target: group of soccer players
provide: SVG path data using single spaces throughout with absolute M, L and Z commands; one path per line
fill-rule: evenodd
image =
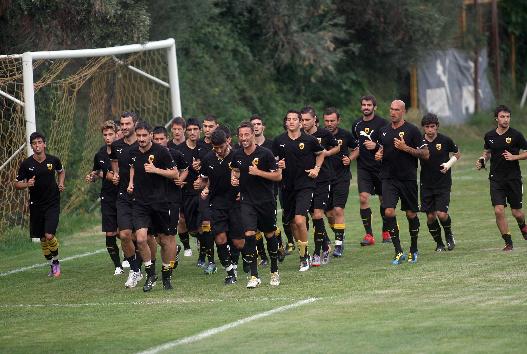
M 157 282 L 156 265 L 158 245 L 160 249 L 162 283 L 165 290 L 172 289 L 171 276 L 178 263 L 180 252 L 191 258 L 190 236 L 195 237 L 199 246 L 197 265 L 207 274 L 216 273 L 215 252 L 226 273 L 225 284 L 237 283 L 240 257 L 248 280 L 246 288 L 254 288 L 262 284 L 257 268 L 270 265 L 270 286 L 280 285 L 279 263 L 297 247 L 300 257 L 299 272 L 329 263 L 332 242 L 326 230 L 325 218 L 334 233 L 333 257 L 343 257 L 346 224 L 344 214 L 350 187 L 352 161 L 357 159 L 357 179 L 361 218 L 365 232 L 360 246 L 373 246 L 375 242 L 369 198 L 374 194 L 380 198 L 382 225 L 382 243 L 393 243 L 395 254 L 391 264 L 416 263 L 419 255 L 417 242 L 420 224 L 417 213 L 424 211 L 428 228 L 435 242 L 437 253 L 455 248 L 449 213 L 452 166 L 461 156 L 453 140 L 438 132 L 439 122 L 433 113 L 424 114 L 421 123 L 425 134 L 405 119 L 405 103 L 395 99 L 390 106 L 390 122 L 376 115 L 377 104 L 374 96 L 363 96 L 360 100 L 362 116 L 353 123 L 351 132 L 340 127 L 341 117 L 335 107 L 326 108 L 321 122 L 312 107 L 288 111 L 283 118 L 284 133 L 271 140 L 265 136 L 265 121 L 256 114 L 236 127 L 237 145 L 232 142 L 233 133 L 214 116 L 205 116 L 203 120 L 175 118 L 170 123 L 171 139 L 165 126 L 152 127 L 132 112 L 124 112 L 118 122 L 108 120 L 100 127 L 105 144 L 95 155 L 92 171 L 86 176 L 87 183 L 102 179 L 100 199 L 103 231 L 106 235 L 106 247 L 115 267 L 115 275 L 122 274 L 125 267 L 131 268 L 125 286 L 133 289 L 143 277 L 141 270 L 143 264 L 146 275 L 143 291 L 150 291 Z M 491 199 L 495 210 L 498 227 L 506 243 L 505 251 L 512 250 L 512 241 L 502 209 L 509 203 L 523 235 L 527 240 L 527 229 L 521 206 L 521 175 L 517 159 L 527 159 L 527 143 L 519 131 L 509 128 L 510 109 L 499 105 L 495 113 L 498 127 L 485 135 L 485 152 L 475 165 L 477 169 L 484 168 L 486 159 L 491 159 Z M 45 137 L 35 132 L 30 138 L 34 154 L 21 164 L 15 185 L 19 189 L 30 188 L 31 236 L 40 238 L 44 255 L 50 262 L 50 275 L 59 276 L 58 243 L 55 237 L 59 211 L 59 192 L 64 189 L 64 171 L 59 159 L 45 153 Z M 395 209 L 400 200 L 408 221 L 411 244 L 407 254 L 402 249 Z M 284 242 L 277 221 L 277 198 L 282 208 L 282 228 L 287 238 Z M 310 215 L 314 242 L 312 255 L 308 249 Z M 417 160 L 421 160 L 420 189 L 417 184 Z M 117 237 L 121 242 L 124 261 L 120 259 Z M 59 172 L 59 184 L 55 182 L 54 171 Z M 183 246 L 175 245 L 177 233 Z M 444 232 L 446 245 L 443 241 L 441 226 Z

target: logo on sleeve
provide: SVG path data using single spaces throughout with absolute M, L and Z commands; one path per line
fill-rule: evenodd
M 252 165 L 257 166 L 259 162 L 259 158 L 254 158 L 252 162 Z
M 302 150 L 303 150 L 305 146 L 304 143 L 299 143 L 299 149 Z
M 154 155 L 153 155 L 149 155 L 148 160 L 151 165 L 154 161 L 155 157 Z
M 50 170 L 50 172 L 53 168 L 53 164 L 49 163 L 47 165 L 48 170 Z
M 436 148 L 439 152 L 441 150 L 442 146 L 442 144 L 436 144 Z
M 510 144 L 512 140 L 512 138 L 511 137 L 507 137 L 505 140 L 507 144 Z

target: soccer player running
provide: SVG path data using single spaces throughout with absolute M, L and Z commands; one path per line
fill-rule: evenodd
M 241 250 L 244 246 L 244 232 L 241 223 L 240 203 L 238 199 L 238 188 L 231 185 L 231 171 L 233 152 L 230 144 L 231 140 L 230 131 L 225 127 L 220 127 L 211 134 L 211 142 L 213 147 L 213 151 L 209 152 L 202 161 L 202 166 L 200 172 L 200 182 L 203 188 L 201 196 L 204 200 L 208 198 L 210 205 L 212 229 L 215 239 L 219 259 L 227 274 L 225 280 L 225 284 L 235 284 L 237 280 L 236 277 L 236 270 L 237 266 L 231 260 L 228 238 L 230 239 L 234 247 Z
M 130 264 L 130 270 L 128 278 L 125 283 L 125 287 L 132 288 L 136 286 L 138 281 L 142 279 L 139 263 L 139 253 L 136 257 L 136 248 L 132 239 L 133 223 L 133 201 L 131 196 L 127 191 L 130 173 L 130 158 L 129 154 L 131 149 L 137 146 L 137 140 L 135 132 L 135 125 L 139 119 L 134 112 L 122 112 L 120 119 L 120 125 L 123 136 L 123 138 L 116 140 L 111 144 L 109 157 L 112 165 L 111 177 L 114 184 L 119 186 L 119 190 L 116 204 L 117 210 L 117 222 L 124 258 Z
M 421 160 L 420 183 L 420 189 L 421 211 L 425 212 L 427 216 L 427 226 L 436 244 L 436 251 L 439 252 L 445 251 L 445 245 L 442 239 L 440 222 L 443 227 L 448 250 L 453 250 L 455 246 L 455 240 L 451 228 L 451 219 L 448 213 L 452 181 L 451 174 L 451 168 L 456 161 L 460 159 L 461 155 L 456 144 L 448 136 L 438 133 L 439 123 L 438 116 L 432 113 L 428 113 L 423 116 L 421 123 L 424 130 L 424 139 L 428 146 L 429 154 L 429 160 Z
M 392 242 L 386 225 L 385 210 L 382 203 L 382 184 L 380 176 L 381 170 L 381 163 L 375 159 L 375 154 L 379 148 L 376 142 L 379 138 L 381 129 L 389 124 L 386 120 L 375 114 L 377 104 L 374 96 L 368 95 L 360 98 L 362 117 L 356 120 L 352 126 L 352 134 L 358 143 L 359 149 L 359 155 L 357 159 L 357 181 L 359 194 L 360 210 L 361 219 L 366 233 L 361 242 L 361 246 L 370 246 L 375 244 L 375 240 L 372 228 L 372 212 L 369 203 L 370 196 L 375 194 L 379 196 L 380 208 L 380 214 L 383 220 L 382 231 L 382 239 L 383 243 L 387 243 Z
M 263 232 L 266 238 L 270 261 L 270 286 L 277 286 L 281 283 L 278 268 L 278 242 L 275 236 L 276 224 L 276 198 L 274 192 L 274 182 L 279 182 L 282 178 L 282 174 L 271 151 L 265 148 L 255 144 L 254 128 L 250 122 L 242 122 L 238 128 L 238 138 L 243 148 L 236 151 L 232 159 L 232 167 L 231 182 L 233 186 L 239 185 L 240 189 L 241 209 L 241 218 L 245 234 L 245 245 L 243 253 L 243 257 L 250 267 L 251 276 L 247 284 L 247 288 L 255 288 L 261 284 L 256 263 L 256 242 L 255 237 L 257 229 Z
M 273 153 L 278 160 L 278 167 L 283 170 L 283 177 L 281 185 L 282 200 L 282 206 L 286 221 L 290 224 L 299 249 L 300 259 L 299 272 L 307 271 L 310 266 L 310 259 L 308 251 L 308 236 L 306 218 L 309 211 L 316 186 L 315 182 L 325 157 L 325 151 L 316 138 L 305 133 L 301 128 L 301 112 L 289 109 L 283 121 L 286 132 L 275 138 L 273 142 Z
M 382 205 L 385 209 L 386 222 L 395 250 L 395 256 L 391 263 L 397 265 L 402 263 L 406 258 L 401 246 L 399 235 L 399 230 L 396 218 L 395 208 L 401 198 L 401 209 L 405 211 L 409 226 L 409 231 L 411 239 L 411 244 L 408 259 L 408 263 L 416 263 L 418 256 L 418 247 L 417 243 L 420 223 L 417 214 L 419 209 L 418 202 L 417 171 L 418 158 L 424 160 L 429 159 L 429 151 L 418 128 L 404 119 L 405 105 L 402 100 L 394 100 L 390 106 L 390 114 L 391 124 L 381 128 L 378 143 L 381 145 L 375 155 L 377 162 L 382 160 L 381 169 L 381 175 L 383 196 Z
M 155 286 L 157 278 L 150 248 L 147 241 L 149 228 L 153 235 L 158 235 L 163 264 L 162 277 L 164 289 L 169 290 L 173 288 L 170 282 L 176 258 L 176 247 L 175 236 L 177 225 L 177 216 L 179 212 L 177 205 L 169 201 L 169 184 L 174 184 L 173 180 L 178 178 L 179 174 L 174 161 L 167 148 L 152 142 L 152 129 L 147 122 L 137 122 L 135 129 L 138 145 L 130 150 L 130 179 L 127 191 L 132 194 L 134 199 L 133 210 L 133 225 L 135 229 L 138 247 L 144 262 L 147 278 L 143 287 L 144 292 L 150 291 Z
M 40 238 L 41 247 L 44 257 L 50 262 L 50 269 L 48 276 L 53 276 L 57 278 L 61 275 L 61 270 L 58 256 L 59 248 L 59 242 L 55 236 L 58 226 L 60 210 L 60 192 L 64 191 L 65 172 L 59 158 L 46 153 L 46 140 L 44 135 L 38 132 L 35 132 L 30 135 L 30 143 L 34 154 L 23 160 L 19 168 L 14 186 L 18 190 L 29 189 L 30 233 L 30 238 Z M 58 184 L 56 179 L 55 172 L 57 172 L 58 178 Z
M 100 203 L 102 222 L 102 230 L 105 234 L 106 244 L 106 248 L 115 268 L 114 275 L 121 275 L 123 271 L 116 238 L 118 233 L 117 218 L 117 210 L 116 203 L 118 192 L 118 187 L 112 183 L 111 176 L 108 172 L 111 171 L 111 162 L 109 155 L 111 148 L 111 144 L 115 141 L 117 128 L 115 124 L 111 119 L 103 123 L 101 127 L 101 132 L 105 143 L 94 156 L 92 170 L 85 178 L 86 182 L 91 183 L 99 179 L 102 179 L 100 194 Z
M 345 235 L 345 221 L 344 210 L 348 199 L 351 176 L 350 165 L 352 160 L 356 159 L 359 153 L 356 140 L 349 131 L 339 128 L 340 120 L 340 115 L 336 108 L 330 107 L 325 110 L 323 117 L 325 128 L 332 133 L 340 147 L 340 153 L 326 157 L 332 168 L 333 174 L 330 184 L 330 194 L 326 213 L 330 226 L 335 234 L 335 249 L 333 253 L 334 258 L 343 256 L 343 242 Z M 323 252 L 322 263 L 327 262 L 325 253 Z
M 482 155 L 476 163 L 476 169 L 485 168 L 485 162 L 490 159 L 490 169 L 489 173 L 491 202 L 494 208 L 496 223 L 505 243 L 504 251 L 513 251 L 513 245 L 512 236 L 505 215 L 505 207 L 510 204 L 512 214 L 516 221 L 523 236 L 527 241 L 527 227 L 525 223 L 525 216 L 522 210 L 522 195 L 523 189 L 521 171 L 518 160 L 527 159 L 527 152 L 522 150 L 527 150 L 527 142 L 521 133 L 510 126 L 511 111 L 506 105 L 498 105 L 493 113 L 498 127 L 486 133 L 484 137 L 484 150 Z
M 314 250 L 311 265 L 317 267 L 323 264 L 327 264 L 329 260 L 329 244 L 324 241 L 328 238 L 324 222 L 324 213 L 328 206 L 330 190 L 330 183 L 334 172 L 330 161 L 326 158 L 321 166 L 320 170 L 316 179 L 316 187 L 313 196 L 310 212 L 314 228 Z M 302 124 L 304 132 L 316 138 L 318 142 L 326 151 L 326 157 L 337 154 L 340 150 L 339 144 L 333 135 L 329 130 L 318 127 L 318 118 L 314 109 L 310 106 L 306 106 L 301 110 Z M 321 260 L 321 253 L 323 246 L 323 256 Z

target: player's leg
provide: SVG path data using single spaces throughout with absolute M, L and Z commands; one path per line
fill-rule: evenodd
M 426 212 L 427 218 L 427 226 L 430 233 L 433 239 L 436 243 L 435 252 L 442 252 L 446 250 L 445 245 L 442 239 L 441 231 L 441 227 L 438 218 L 438 213 L 434 211 L 427 211 L 424 209 L 422 210 Z M 424 207 L 422 203 L 422 208 Z
M 382 182 L 379 177 L 378 175 L 373 175 L 374 187 L 374 192 L 377 196 L 378 194 L 379 202 L 379 210 L 382 221 L 382 242 L 385 243 L 391 243 L 391 238 L 386 225 L 385 208 L 383 207 L 382 200 Z
M 179 215 L 179 221 L 178 223 L 177 230 L 180 240 L 183 245 L 184 249 L 184 256 L 187 257 L 191 257 L 192 255 L 192 249 L 190 245 L 190 237 L 186 223 L 184 217 L 184 213 L 181 211 Z
M 372 173 L 363 169 L 357 169 L 357 180 L 359 196 L 360 215 L 363 226 L 365 231 L 365 235 L 360 243 L 361 246 L 370 246 L 375 244 L 375 239 L 373 235 L 372 226 L 372 212 L 369 204 L 369 200 L 371 196 L 374 192 L 374 186 L 372 177 Z
M 393 246 L 395 251 L 395 255 L 392 261 L 393 265 L 401 264 L 406 258 L 401 246 L 399 232 L 399 227 L 397 222 L 395 209 L 399 199 L 399 190 L 393 180 L 389 179 L 387 180 L 383 180 L 383 184 L 382 188 L 383 192 L 383 206 L 385 209 L 386 224 L 391 237 Z
M 527 240 L 527 227 L 525 221 L 525 215 L 522 209 L 523 188 L 522 181 L 518 179 L 519 180 L 512 180 L 508 182 L 507 200 L 511 208 L 512 215 L 515 219 L 522 234 L 523 238 Z
M 399 183 L 400 187 L 401 208 L 405 211 L 408 222 L 409 232 L 411 241 L 410 250 L 408 256 L 408 263 L 416 263 L 418 256 L 418 239 L 420 223 L 417 213 L 419 211 L 418 198 L 418 192 L 417 181 L 405 181 Z
M 260 263 L 258 264 L 262 267 L 266 267 L 267 266 L 269 261 L 265 250 L 264 240 L 264 236 L 262 232 L 261 231 L 257 231 L 256 236 L 256 240 L 257 254 L 260 258 Z
M 44 235 L 47 241 L 47 246 L 51 256 L 51 263 L 53 275 L 55 277 L 59 277 L 61 274 L 61 269 L 59 259 L 59 240 L 55 237 L 58 226 L 59 221 L 60 205 L 56 204 L 46 209 L 44 213 Z
M 502 238 L 505 242 L 505 246 L 502 251 L 513 251 L 513 243 L 511 234 L 509 230 L 508 225 L 505 214 L 505 208 L 507 203 L 506 185 L 502 183 L 492 180 L 490 180 L 490 187 L 491 201 L 494 208 L 495 217 L 497 226 Z
M 255 236 L 258 228 L 258 215 L 253 205 L 248 203 L 241 203 L 241 218 L 244 229 L 244 233 L 245 241 L 244 248 L 242 251 L 242 257 L 250 272 L 250 277 L 246 288 L 254 288 L 260 285 L 261 281 L 258 274 L 256 247 L 256 240 Z
M 123 268 L 121 262 L 117 240 L 118 229 L 117 220 L 117 212 L 116 207 L 115 200 L 107 201 L 105 199 L 101 199 L 101 217 L 102 231 L 105 232 L 105 242 L 107 251 L 113 263 L 115 269 L 114 271 L 114 275 L 119 275 L 123 273 Z
M 298 245 L 300 258 L 300 266 L 299 271 L 305 271 L 309 269 L 310 258 L 308 248 L 308 232 L 306 223 L 313 196 L 313 189 L 302 189 L 304 190 L 295 191 L 294 196 L 294 202 L 293 233 Z
M 270 260 L 270 271 L 271 275 L 270 284 L 272 286 L 278 286 L 280 283 L 280 276 L 278 270 L 278 240 L 276 236 L 276 201 L 271 201 L 254 206 L 257 213 L 257 226 L 260 231 L 261 229 L 265 236 Z
M 124 197 L 119 197 L 116 203 L 117 211 L 117 222 L 119 230 L 119 236 L 125 261 L 129 262 L 130 270 L 128 279 L 126 283 L 131 285 L 134 281 L 132 278 L 142 278 L 136 259 L 136 250 L 132 239 L 133 221 L 133 207 L 132 202 Z M 138 283 L 136 279 L 134 284 Z

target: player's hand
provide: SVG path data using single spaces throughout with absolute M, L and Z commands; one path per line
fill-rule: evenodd
M 127 188 L 127 192 L 130 194 L 132 194 L 134 189 L 134 188 L 133 184 L 129 184 Z
M 94 182 L 95 181 L 96 171 L 91 171 L 90 173 L 86 175 L 85 180 L 88 183 Z
M 208 188 L 204 188 L 201 193 L 201 199 L 205 200 L 208 196 L 209 195 L 209 191 Z
M 157 169 L 154 165 L 153 163 L 146 163 L 144 164 L 145 172 L 148 173 L 156 173 Z
M 394 138 L 394 144 L 395 148 L 402 151 L 406 151 L 408 147 L 405 142 L 404 138 L 402 136 L 401 139 Z
M 119 183 L 120 178 L 118 173 L 113 173 L 112 182 L 114 185 L 118 185 Z
M 176 178 L 173 180 L 176 185 L 180 187 L 182 187 L 186 184 L 188 183 L 181 180 L 180 176 L 178 176 L 178 178 Z
M 351 162 L 351 158 L 350 160 L 349 156 L 345 155 L 342 158 L 342 162 L 344 166 L 349 166 Z
M 383 148 L 384 147 L 380 146 L 378 151 L 375 154 L 375 160 L 377 161 L 381 161 L 383 157 Z
M 202 182 L 200 177 L 199 177 L 194 181 L 193 186 L 195 190 L 199 190 L 202 189 Z
M 285 169 L 286 168 L 285 159 L 282 159 L 278 161 L 278 168 L 283 169 Z
M 192 168 L 196 171 L 199 171 L 201 168 L 201 161 L 199 159 L 195 159 L 193 156 Z
M 241 198 L 240 193 L 239 191 L 236 196 L 236 201 L 240 201 Z
M 377 146 L 377 144 L 373 141 L 368 139 L 364 141 L 363 144 L 366 148 L 368 150 L 374 150 Z
M 441 173 L 446 174 L 448 172 L 449 168 L 450 167 L 446 166 L 446 163 L 442 163 L 441 165 L 440 163 L 440 167 L 443 167 L 440 170 Z
M 517 160 L 517 156 L 519 155 L 514 155 L 509 152 L 510 151 L 505 150 L 502 154 L 503 157 L 508 161 L 512 161 Z
M 33 187 L 35 183 L 35 176 L 34 176 L 27 181 L 27 186 L 29 187 Z
M 321 169 L 315 166 L 313 169 L 305 170 L 305 172 L 307 172 L 309 177 L 314 179 L 318 177 L 318 174 L 320 170 Z
M 65 188 L 64 184 L 60 183 L 59 182 L 58 187 L 60 192 L 62 192 L 66 189 Z
M 253 165 L 250 165 L 248 171 L 249 175 L 259 176 L 260 172 L 260 171 L 257 166 Z
M 231 185 L 235 187 L 238 186 L 239 186 L 239 179 L 237 177 L 233 176 L 231 176 Z
M 480 170 L 485 167 L 484 164 L 485 161 L 483 157 L 480 157 L 476 162 L 475 164 L 476 170 Z

